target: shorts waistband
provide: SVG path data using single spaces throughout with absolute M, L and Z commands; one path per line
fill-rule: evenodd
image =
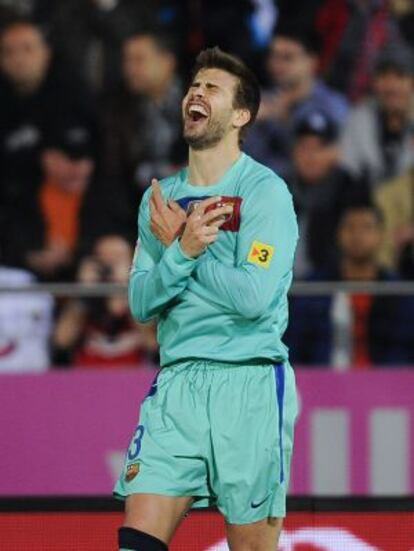
M 237 363 L 212 360 L 207 360 L 196 358 L 192 359 L 188 359 L 170 364 L 161 369 L 165 370 L 188 367 L 189 368 L 212 369 L 210 370 L 219 369 L 236 369 L 242 367 L 273 367 L 273 366 L 285 363 L 285 360 L 280 360 L 272 361 L 267 359 L 257 360 L 251 360 Z

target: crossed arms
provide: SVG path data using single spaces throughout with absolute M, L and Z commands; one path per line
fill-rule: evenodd
M 263 315 L 290 273 L 297 239 L 296 220 L 290 196 L 284 187 L 270 181 L 244 198 L 240 230 L 237 238 L 236 257 L 234 265 L 226 265 L 217 258 L 212 244 L 216 241 L 224 216 L 230 212 L 228 206 L 212 207 L 220 198 L 213 197 L 201 202 L 188 218 L 183 210 L 173 201 L 164 202 L 158 182 L 153 182 L 151 194 L 147 193 L 142 202 L 139 217 L 139 241 L 129 281 L 129 301 L 133 317 L 140 321 L 147 321 L 157 316 L 177 297 L 186 289 L 207 297 L 214 296 L 214 301 L 220 308 L 248 319 L 254 319 Z M 271 261 L 265 268 L 248 260 L 254 243 L 264 244 L 274 253 Z M 209 206 L 214 209 L 205 212 Z

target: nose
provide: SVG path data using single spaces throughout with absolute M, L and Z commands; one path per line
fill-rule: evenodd
M 194 90 L 192 92 L 191 97 L 194 98 L 201 98 L 205 96 L 205 89 L 203 86 L 199 86 Z

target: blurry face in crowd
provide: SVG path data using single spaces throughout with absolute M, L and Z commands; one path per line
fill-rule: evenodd
M 128 242 L 120 236 L 115 235 L 113 236 L 107 236 L 99 239 L 94 248 L 94 258 L 99 264 L 105 268 L 107 272 L 107 280 L 116 283 L 123 283 L 127 282 L 132 259 L 132 249 Z
M 270 77 L 272 81 L 282 87 L 287 88 L 294 87 L 313 76 L 316 70 L 316 61 L 315 57 L 309 54 L 301 44 L 287 38 L 278 37 L 273 40 L 271 46 L 267 64 Z
M 175 66 L 175 59 L 173 55 L 167 52 L 160 50 L 150 36 L 141 36 L 139 37 L 134 37 L 126 41 L 123 50 L 123 73 L 128 89 L 133 93 L 138 93 L 147 94 L 151 96 L 158 93 L 170 80 L 174 74 Z
M 339 247 L 344 257 L 346 257 L 356 263 L 361 263 L 375 260 L 381 243 L 382 235 L 382 229 L 374 213 L 369 209 L 353 209 L 346 213 L 340 224 L 338 236 L 339 240 Z
M 340 154 L 337 144 L 326 144 L 320 137 L 312 135 L 305 135 L 301 137 L 298 137 L 293 148 L 293 156 L 295 171 L 302 180 L 310 184 L 316 184 L 326 177 L 338 163 Z
M 414 78 L 409 75 L 404 74 L 394 71 L 388 71 L 377 75 L 374 80 L 374 90 L 380 103 L 386 112 L 391 113 L 402 113 L 407 112 L 410 108 L 411 101 L 413 96 L 414 86 Z
M 191 84 L 187 93 L 182 102 L 182 110 L 184 126 L 184 137 L 188 144 L 195 150 L 200 150 L 212 147 L 224 139 L 231 136 L 237 141 L 240 127 L 246 124 L 250 118 L 249 110 L 235 108 L 234 104 L 236 89 L 239 82 L 237 77 L 221 69 L 210 68 L 199 71 Z
M 90 177 L 94 167 L 94 162 L 90 158 L 73 159 L 63 152 L 58 150 L 51 149 L 45 151 L 42 155 L 42 165 L 46 180 L 50 180 L 63 189 L 69 192 L 79 193 L 85 190 L 89 182 Z
M 22 24 L 10 28 L 3 33 L 0 40 L 0 66 L 3 73 L 15 86 L 23 92 L 30 92 L 35 90 L 42 83 L 48 69 L 50 60 L 50 51 L 41 34 L 36 28 L 26 24 Z

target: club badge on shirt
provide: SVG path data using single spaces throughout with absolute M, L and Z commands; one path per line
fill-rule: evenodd
M 247 258 L 248 262 L 255 264 L 263 268 L 268 269 L 270 265 L 274 252 L 274 247 L 270 245 L 266 244 L 260 242 L 255 240 L 252 244 Z
M 224 223 L 220 228 L 221 231 L 238 232 L 240 228 L 241 218 L 241 212 L 242 197 L 233 196 L 221 196 L 221 201 L 209 206 L 206 210 L 206 212 L 228 204 L 233 206 L 233 213 L 226 215 L 226 219 Z M 192 213 L 202 201 L 209 198 L 209 196 L 202 196 L 200 197 L 185 197 L 176 200 L 180 206 L 180 207 L 186 210 L 187 216 L 190 216 Z

